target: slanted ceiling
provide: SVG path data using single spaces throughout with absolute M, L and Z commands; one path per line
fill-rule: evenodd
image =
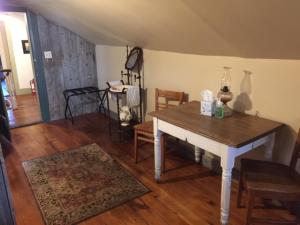
M 207 55 L 235 56 L 257 58 L 300 59 L 300 0 L 294 0 L 215 0 L 54 0 L 19 0 L 19 2 L 32 10 L 41 14 L 50 20 L 75 32 L 96 44 L 115 45 L 138 45 L 150 49 Z

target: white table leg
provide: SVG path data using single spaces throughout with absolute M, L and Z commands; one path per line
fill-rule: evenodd
M 201 149 L 199 147 L 195 146 L 194 147 L 195 157 L 195 161 L 196 163 L 200 163 L 201 153 Z
M 153 118 L 154 132 L 154 151 L 155 169 L 155 180 L 159 181 L 160 180 L 161 172 L 161 145 L 160 140 L 161 136 L 161 132 L 162 131 L 158 130 L 157 122 L 158 122 L 157 118 Z
M 222 176 L 221 202 L 221 223 L 222 225 L 226 225 L 229 223 L 230 205 L 231 189 L 231 185 L 232 169 L 234 165 L 235 156 L 234 155 L 234 150 L 230 148 L 223 149 L 223 150 L 221 158 Z
M 275 132 L 269 135 L 270 139 L 265 145 L 264 143 L 265 147 L 265 159 L 271 161 L 273 158 L 273 151 L 275 143 Z

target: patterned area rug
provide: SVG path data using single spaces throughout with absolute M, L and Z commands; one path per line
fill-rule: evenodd
M 86 146 L 49 156 L 35 159 L 23 162 L 23 166 L 45 221 L 47 225 L 68 225 L 76 223 L 105 211 L 146 193 L 149 191 L 146 187 L 129 174 L 96 144 L 92 144 Z

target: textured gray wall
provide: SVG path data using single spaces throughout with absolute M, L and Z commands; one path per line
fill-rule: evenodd
M 42 51 L 52 51 L 53 60 L 44 60 L 44 66 L 47 89 L 49 101 L 50 116 L 51 120 L 55 120 L 64 118 L 65 101 L 63 95 L 63 90 L 73 88 L 77 88 L 87 86 L 97 86 L 97 75 L 95 57 L 95 45 L 63 27 L 57 25 L 38 15 L 38 26 L 41 48 Z M 97 106 L 84 96 L 77 96 L 72 98 L 70 101 L 73 115 L 79 115 L 96 111 Z

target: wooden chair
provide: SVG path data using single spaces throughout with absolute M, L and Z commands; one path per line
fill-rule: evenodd
M 156 88 L 155 91 L 155 110 L 161 110 L 170 108 L 178 105 L 183 103 L 188 97 L 183 93 L 185 92 L 180 92 L 165 90 L 161 90 Z M 139 162 L 138 161 L 138 155 L 139 141 L 154 143 L 153 125 L 153 121 L 148 121 L 134 126 L 134 153 L 135 163 Z M 163 134 L 161 138 L 162 166 L 162 171 L 166 170 L 165 169 L 164 151 L 165 147 L 164 148 L 165 138 Z M 163 103 L 160 99 L 164 99 Z M 177 104 L 174 103 L 176 102 Z
M 277 200 L 283 202 L 300 202 L 300 183 L 299 174 L 295 171 L 297 162 L 300 157 L 300 131 L 299 129 L 298 137 L 294 149 L 290 165 L 286 166 L 275 162 L 246 159 L 241 159 L 241 168 L 238 193 L 237 206 L 241 208 L 241 200 L 243 191 L 246 190 L 248 194 L 247 212 L 246 225 L 249 225 L 254 223 L 281 224 L 293 224 L 297 225 L 300 224 L 300 220 L 299 215 L 295 221 L 285 221 L 279 220 L 258 218 L 252 217 L 252 213 L 254 206 L 254 201 L 256 197 L 263 199 L 268 199 Z
M 31 79 L 29 83 L 30 83 L 31 92 L 34 97 L 36 94 L 36 85 L 34 77 L 32 80 Z

